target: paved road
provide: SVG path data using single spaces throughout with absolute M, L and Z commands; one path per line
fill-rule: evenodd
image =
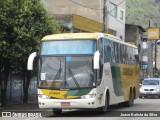
M 13 118 L 2 118 L 2 120 L 18 120 L 22 119 L 27 120 L 42 120 L 46 119 L 63 120 L 75 120 L 84 119 L 89 120 L 87 119 L 98 120 L 107 120 L 105 119 L 114 120 L 138 120 L 138 119 L 142 120 L 146 120 L 146 119 L 150 120 L 154 119 L 155 120 L 159 120 L 160 118 L 158 117 L 156 117 L 157 112 L 159 116 L 160 116 L 160 99 L 136 99 L 135 102 L 134 106 L 130 107 L 121 107 L 117 105 L 112 106 L 110 107 L 110 111 L 105 114 L 100 114 L 94 111 L 84 112 L 85 111 L 73 110 L 65 110 L 62 115 L 58 116 L 53 115 L 51 109 L 50 112 L 47 108 L 48 111 L 43 111 L 42 114 L 43 117 L 39 117 L 21 118 L 17 117 Z M 120 115 L 120 114 L 132 116 L 131 115 L 131 113 L 133 113 L 132 115 L 137 116 L 139 117 L 119 117 Z M 140 116 L 144 115 L 142 116 L 146 115 L 151 116 L 153 117 L 140 117 Z M 117 114 L 118 112 L 118 116 Z M 1 120 L 1 117 L 0 119 Z

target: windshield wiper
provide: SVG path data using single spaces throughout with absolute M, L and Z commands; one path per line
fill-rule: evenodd
M 59 80 L 60 79 L 62 70 L 61 65 L 61 60 L 60 63 L 60 67 L 55 76 L 53 80 Z
M 51 87 L 55 86 L 54 85 L 54 81 L 56 80 L 60 80 L 62 70 L 61 65 L 61 60 L 60 62 L 60 66 L 52 82 Z
M 77 87 L 80 88 L 80 87 L 75 77 L 74 76 L 74 75 L 70 67 L 70 62 L 69 65 L 69 69 L 68 67 L 69 75 L 71 75 L 72 78 Z

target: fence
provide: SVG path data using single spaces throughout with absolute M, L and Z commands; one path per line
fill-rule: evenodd
M 23 100 L 23 80 L 21 76 L 19 75 L 10 75 L 7 87 L 7 101 L 12 102 L 22 102 Z M 31 79 L 28 91 L 28 102 L 37 102 L 37 79 L 36 77 L 32 77 L 32 79 Z

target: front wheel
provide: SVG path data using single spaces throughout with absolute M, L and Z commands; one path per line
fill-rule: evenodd
M 62 109 L 58 109 L 54 108 L 52 110 L 55 116 L 56 115 L 60 115 L 62 113 Z
M 108 100 L 106 95 L 105 101 L 105 105 L 102 107 L 98 108 L 98 111 L 103 114 L 107 112 L 108 108 Z

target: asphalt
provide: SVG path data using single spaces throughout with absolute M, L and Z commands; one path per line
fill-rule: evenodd
M 0 111 L 4 111 L 11 110 L 12 111 L 13 110 L 14 111 L 18 111 L 16 110 L 21 111 L 25 111 L 36 110 L 40 109 L 38 108 L 38 104 L 36 103 L 7 103 L 7 106 L 2 108 L 3 107 L 0 107 Z

